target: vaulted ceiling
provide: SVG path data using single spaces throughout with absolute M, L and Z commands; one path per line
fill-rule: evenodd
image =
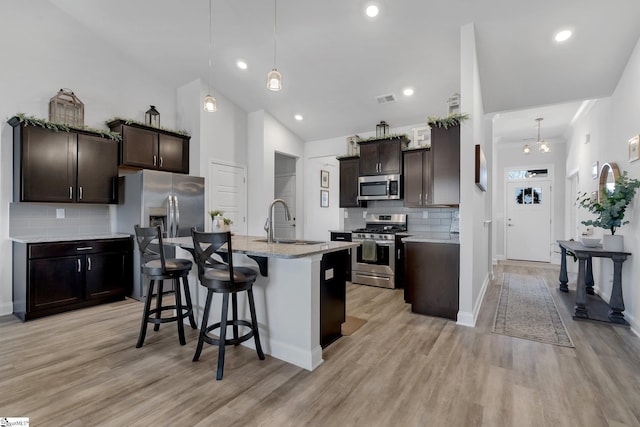
M 612 93 L 640 34 L 640 2 L 636 0 L 535 0 L 441 0 L 279 0 L 277 4 L 277 67 L 283 74 L 283 91 L 271 92 L 266 89 L 266 76 L 273 66 L 274 3 L 270 0 L 213 0 L 212 87 L 246 111 L 266 110 L 306 141 L 372 131 L 378 121 L 385 120 L 393 127 L 421 123 L 430 115 L 446 115 L 446 99 L 460 89 L 460 27 L 472 22 L 475 26 L 484 109 L 486 113 L 504 112 L 607 96 Z M 83 31 L 91 31 L 172 86 L 177 87 L 199 78 L 208 82 L 208 0 L 49 0 L 79 22 Z M 573 29 L 573 37 L 561 45 L 552 40 L 555 32 L 563 28 Z M 381 12 L 374 20 L 363 13 L 369 3 L 377 3 Z M 376 97 L 393 93 L 397 101 L 379 105 Z M 245 59 L 248 69 L 237 69 L 236 59 Z M 401 93 L 406 86 L 414 89 L 414 95 L 408 98 Z M 533 123 L 527 123 L 526 132 L 518 137 L 532 133 Z M 295 121 L 294 114 L 304 115 L 303 121 Z

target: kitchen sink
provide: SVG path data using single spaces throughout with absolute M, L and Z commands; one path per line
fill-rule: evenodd
M 325 244 L 328 242 L 320 241 L 305 240 L 289 239 L 274 239 L 273 242 L 275 244 L 281 244 L 304 245 L 308 245 Z M 266 239 L 260 239 L 256 240 L 253 241 L 257 242 L 266 243 L 269 241 Z

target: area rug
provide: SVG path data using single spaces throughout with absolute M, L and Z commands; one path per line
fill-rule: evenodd
M 567 347 L 575 347 L 558 312 L 557 308 L 549 290 L 543 278 L 536 276 L 523 275 L 510 273 L 505 273 L 494 322 L 493 332 L 499 334 Z
M 365 319 L 358 318 L 350 316 L 346 316 L 345 322 L 341 325 L 342 335 L 347 336 L 351 335 L 355 332 L 367 322 Z

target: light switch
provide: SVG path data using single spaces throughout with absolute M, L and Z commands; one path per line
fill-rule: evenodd
M 63 208 L 57 208 L 56 211 L 56 219 L 64 219 L 65 217 L 65 209 Z
M 345 219 L 348 218 L 348 211 L 346 210 L 344 210 L 344 217 Z
M 363 219 L 366 219 L 367 215 L 367 211 L 363 211 Z

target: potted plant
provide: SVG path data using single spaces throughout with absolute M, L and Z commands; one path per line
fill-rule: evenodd
M 234 222 L 229 218 L 223 217 L 224 212 L 220 210 L 211 210 L 209 213 L 211 217 L 212 221 L 212 230 L 215 232 L 225 232 L 230 230 L 230 225 Z
M 615 181 L 615 185 L 612 190 L 602 191 L 602 196 L 600 200 L 585 193 L 579 195 L 578 200 L 579 205 L 597 216 L 597 218 L 588 220 L 581 221 L 583 225 L 599 227 L 610 231 L 612 234 L 603 236 L 603 246 L 605 250 L 618 251 L 623 251 L 622 235 L 615 236 L 616 229 L 629 222 L 624 220 L 624 216 L 627 208 L 634 196 L 636 191 L 640 186 L 640 181 L 629 177 L 625 170 Z

